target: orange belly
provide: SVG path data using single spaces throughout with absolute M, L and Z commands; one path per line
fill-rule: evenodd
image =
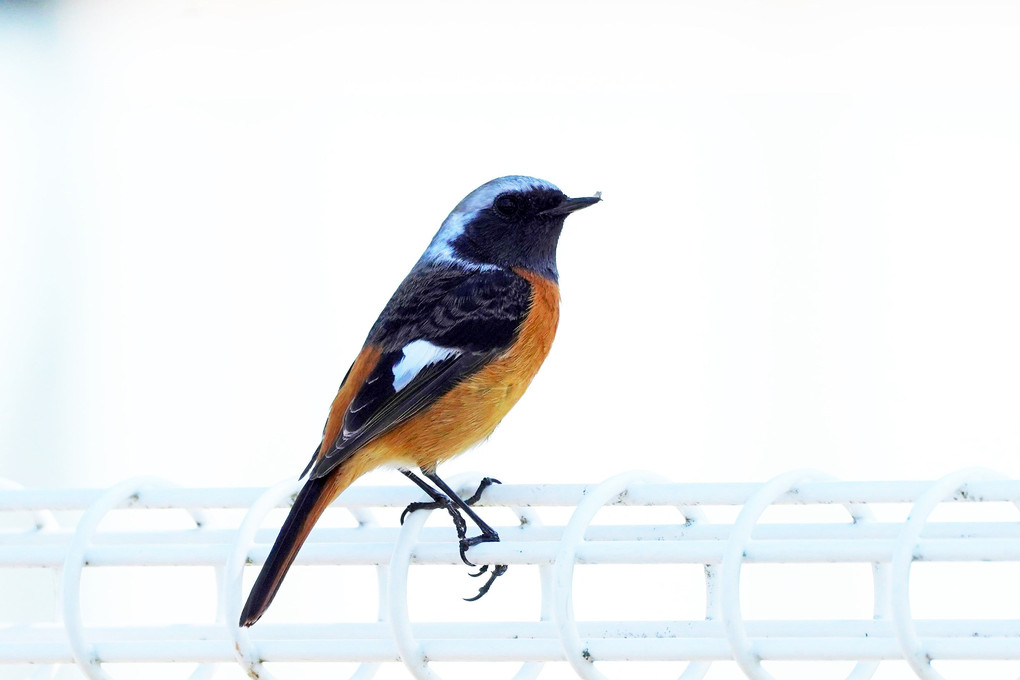
M 507 352 L 451 390 L 420 414 L 364 446 L 344 464 L 355 477 L 382 464 L 401 464 L 430 469 L 487 438 L 523 394 L 548 354 L 555 334 L 559 315 L 559 292 L 556 284 L 536 274 L 522 270 L 514 270 L 532 284 L 534 293 L 531 310 L 514 344 Z

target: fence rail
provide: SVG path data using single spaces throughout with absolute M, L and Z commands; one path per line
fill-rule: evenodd
M 1001 521 L 930 521 L 930 515 L 940 503 L 1016 503 L 1020 498 L 1020 483 L 974 467 L 931 482 L 841 482 L 812 471 L 794 471 L 762 484 L 674 484 L 648 473 L 626 473 L 594 485 L 511 485 L 488 487 L 479 505 L 511 508 L 520 525 L 499 528 L 503 541 L 471 548 L 471 559 L 478 564 L 538 565 L 542 590 L 539 621 L 411 622 L 407 583 L 410 564 L 461 564 L 450 530 L 423 526 L 428 513 L 412 513 L 403 526 L 386 526 L 377 521 L 377 508 L 400 508 L 422 498 L 412 487 L 352 487 L 334 504 L 352 513 L 357 527 L 315 529 L 297 564 L 376 565 L 379 575 L 378 622 L 350 624 L 261 624 L 250 630 L 235 626 L 245 594 L 241 579 L 245 565 L 263 562 L 277 530 L 260 526 L 270 510 L 289 503 L 299 484 L 292 479 L 268 489 L 176 489 L 157 479 L 129 480 L 107 490 L 34 490 L 0 483 L 0 513 L 30 517 L 29 528 L 0 530 L 0 579 L 5 568 L 41 567 L 58 573 L 60 588 L 56 623 L 0 623 L 0 663 L 76 664 L 88 678 L 111 678 L 103 663 L 198 662 L 195 678 L 207 676 L 213 663 L 237 661 L 251 677 L 272 678 L 269 661 L 346 661 L 363 663 L 353 677 L 369 678 L 383 662 L 402 662 L 415 678 L 439 678 L 429 661 L 522 661 L 515 678 L 536 678 L 544 663 L 566 661 L 581 678 L 603 678 L 598 661 L 690 660 L 681 678 L 704 678 L 714 661 L 734 660 L 749 679 L 773 678 L 763 660 L 857 660 L 849 679 L 871 678 L 882 661 L 905 660 L 918 678 L 943 678 L 932 662 L 943 660 L 1020 660 L 1020 619 L 914 620 L 910 598 L 911 566 L 916 562 L 1020 562 L 1020 520 L 1005 513 Z M 216 574 L 220 598 L 215 622 L 172 626 L 84 626 L 81 616 L 81 577 L 84 567 L 210 566 Z M 574 616 L 573 573 L 576 564 L 704 564 L 706 610 L 703 620 L 577 621 Z M 741 570 L 747 563 L 857 563 L 871 566 L 874 593 L 872 618 L 835 620 L 744 620 L 741 603 Z M 99 531 L 99 523 L 116 508 L 185 510 L 191 515 L 192 529 Z M 847 521 L 759 521 L 771 505 L 842 506 Z M 592 523 L 598 510 L 608 505 L 662 507 L 668 514 L 651 523 Z M 247 510 L 238 526 L 217 526 L 208 516 L 222 509 Z M 895 503 L 910 509 L 904 518 L 877 520 L 872 507 Z M 565 523 L 546 524 L 539 509 L 550 507 L 573 508 Z M 710 521 L 706 506 L 738 509 L 734 520 Z M 81 513 L 73 526 L 62 526 L 53 512 Z M 478 482 L 465 476 L 456 485 L 467 490 Z

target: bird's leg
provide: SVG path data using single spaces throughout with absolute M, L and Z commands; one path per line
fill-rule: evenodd
M 474 494 L 466 500 L 462 499 L 438 476 L 434 470 L 427 470 L 423 468 L 422 473 L 444 492 L 446 496 L 470 517 L 482 532 L 480 536 L 469 538 L 465 534 L 458 533 L 460 541 L 459 546 L 462 561 L 470 566 L 475 566 L 466 558 L 466 552 L 471 546 L 487 542 L 496 542 L 500 541 L 498 533 L 482 520 L 470 506 L 477 502 L 486 488 L 493 484 L 500 484 L 499 480 L 487 477 L 482 480 Z M 479 599 L 487 593 L 496 579 L 507 571 L 507 565 L 495 565 L 487 580 L 480 588 L 478 594 L 471 598 L 464 598 L 468 601 L 474 601 Z M 483 565 L 478 572 L 470 575 L 477 577 L 488 571 L 488 565 Z
M 466 537 L 466 523 L 459 511 L 457 506 L 451 498 L 437 491 L 426 482 L 406 468 L 399 468 L 400 472 L 406 476 L 429 495 L 433 500 L 429 502 L 415 502 L 408 505 L 401 514 L 400 523 L 402 524 L 409 513 L 419 510 L 428 510 L 444 508 L 448 511 L 452 518 L 457 532 L 458 538 L 462 540 Z M 470 566 L 476 566 L 469 563 Z

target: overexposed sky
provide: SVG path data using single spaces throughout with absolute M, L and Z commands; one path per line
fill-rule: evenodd
M 605 202 L 570 219 L 560 245 L 562 322 L 553 351 L 529 392 L 485 445 L 446 466 L 446 473 L 478 469 L 508 482 L 599 481 L 619 471 L 645 468 L 677 481 L 761 481 L 792 468 L 815 467 L 847 479 L 930 479 L 971 464 L 1020 476 L 1020 86 L 1020 6 L 1009 2 L 645 2 L 385 3 L 78 0 L 72 3 L 8 3 L 0 12 L 0 475 L 31 486 L 105 486 L 137 474 L 156 474 L 185 485 L 267 485 L 301 470 L 316 444 L 331 398 L 378 312 L 455 203 L 482 182 L 504 174 L 539 175 L 576 196 L 602 191 Z M 383 472 L 368 483 L 397 483 L 399 476 Z
M 531 391 L 488 444 L 450 467 L 481 469 L 518 481 L 601 479 L 621 469 L 650 468 L 676 480 L 759 479 L 805 464 L 853 478 L 929 478 L 969 462 L 1020 472 L 1020 347 L 1017 184 L 1020 179 L 1019 9 L 1009 3 L 514 3 L 273 3 L 85 1 L 5 10 L 0 121 L 2 208 L 2 447 L 5 472 L 27 484 L 106 484 L 137 473 L 165 474 L 184 484 L 263 484 L 300 469 L 314 446 L 331 396 L 379 310 L 447 213 L 465 193 L 494 176 L 521 172 L 547 178 L 575 196 L 603 190 L 605 203 L 571 219 L 560 246 L 564 318 L 554 350 Z

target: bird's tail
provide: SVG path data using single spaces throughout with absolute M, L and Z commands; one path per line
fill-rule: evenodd
M 326 508 L 353 480 L 341 470 L 324 478 L 310 478 L 299 493 L 257 578 L 240 616 L 239 626 L 250 626 L 258 620 L 270 605 L 299 550 L 317 520 Z

